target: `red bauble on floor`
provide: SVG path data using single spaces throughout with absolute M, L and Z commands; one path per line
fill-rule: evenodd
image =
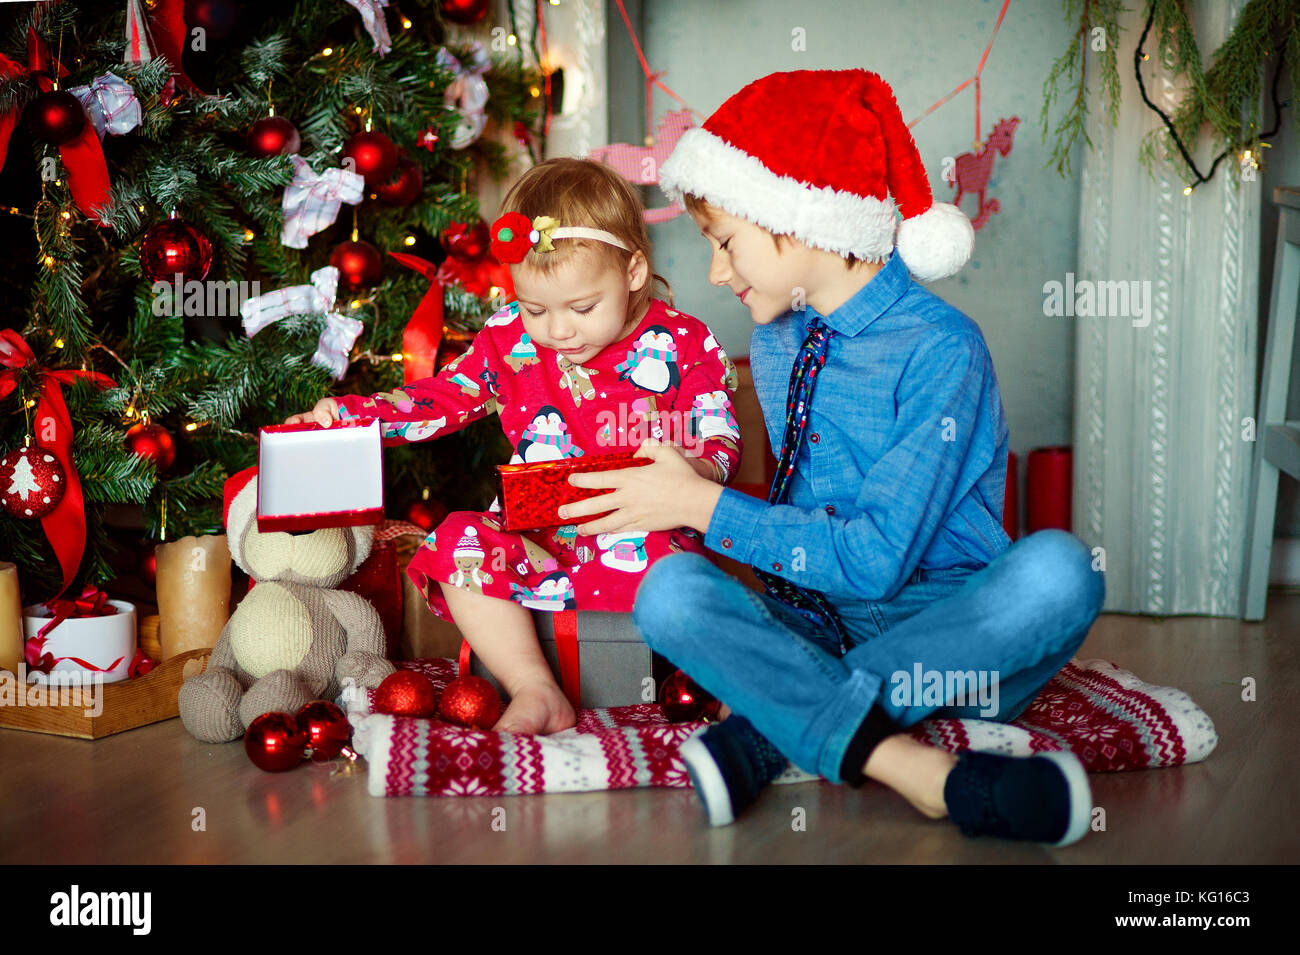
M 721 708 L 720 702 L 700 687 L 682 670 L 678 669 L 662 684 L 659 695 L 659 702 L 665 718 L 671 722 L 688 722 L 709 718 L 716 718 Z
M 283 772 L 301 764 L 309 738 L 292 715 L 277 712 L 264 714 L 254 719 L 247 729 L 244 738 L 244 748 L 251 761 L 260 768 L 269 772 Z
M 438 692 L 433 683 L 424 675 L 410 670 L 400 670 L 384 679 L 374 693 L 373 706 L 375 712 L 408 717 L 433 717 L 438 711 Z
M 307 736 L 307 745 L 311 752 L 311 760 L 324 761 L 338 756 L 351 738 L 351 726 L 345 714 L 337 705 L 326 700 L 315 700 L 304 705 L 296 715 L 297 724 Z
M 484 678 L 468 675 L 453 680 L 444 690 L 437 714 L 444 720 L 459 725 L 488 731 L 500 718 L 503 710 L 501 699 L 494 686 Z

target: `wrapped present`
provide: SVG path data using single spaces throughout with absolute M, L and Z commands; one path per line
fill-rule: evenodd
M 574 487 L 568 481 L 570 475 L 580 472 L 616 470 L 649 464 L 651 459 L 634 457 L 632 451 L 618 453 L 530 463 L 498 465 L 497 469 L 503 528 L 510 531 L 559 526 L 565 522 L 557 516 L 557 509 L 565 504 L 608 493 L 608 489 Z M 603 515 L 590 515 L 584 520 L 594 520 Z
M 383 517 L 382 453 L 380 423 L 376 419 L 360 418 L 323 427 L 313 423 L 263 427 L 259 435 L 257 526 L 261 532 L 314 530 L 321 528 L 377 524 Z
M 656 697 L 653 676 L 654 659 L 652 651 L 642 638 L 629 613 L 586 611 L 535 612 L 533 617 L 543 653 L 564 692 L 576 709 L 621 706 L 654 702 Z M 460 673 L 468 672 L 487 678 L 504 694 L 502 687 L 473 654 L 465 641 L 459 653 Z
M 74 683 L 92 680 L 110 684 L 128 679 L 137 648 L 135 605 L 124 601 L 109 600 L 105 594 L 91 586 L 75 599 L 60 599 L 24 608 L 25 659 L 29 680 L 46 681 L 51 673 L 67 674 L 59 679 Z

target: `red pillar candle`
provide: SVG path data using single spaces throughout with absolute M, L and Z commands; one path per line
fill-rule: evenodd
M 1009 452 L 1008 458 L 1004 504 L 1003 526 L 1005 531 L 1013 542 L 1019 537 L 1018 467 L 1017 457 L 1013 452 Z
M 1072 448 L 1068 446 L 1052 446 L 1030 450 L 1028 460 L 1027 487 L 1027 533 L 1049 528 L 1071 530 L 1072 488 Z

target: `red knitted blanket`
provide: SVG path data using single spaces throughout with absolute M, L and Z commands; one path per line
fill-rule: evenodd
M 689 779 L 676 748 L 701 724 L 665 722 L 657 704 L 582 710 L 576 728 L 548 736 L 484 732 L 435 721 L 371 713 L 369 692 L 351 704 L 355 749 L 368 760 L 368 791 L 373 795 L 502 795 L 603 790 L 651 786 L 690 787 Z M 1009 724 L 965 719 L 931 719 L 910 730 L 915 738 L 953 752 L 972 749 L 1016 755 L 1070 749 L 1092 773 L 1175 766 L 1205 759 L 1218 742 L 1212 720 L 1184 693 L 1174 688 L 1149 685 L 1110 662 L 1074 660 L 1055 676 L 1021 716 Z M 441 688 L 455 676 L 455 661 L 437 659 L 405 662 L 398 666 L 423 671 Z M 792 767 L 777 782 L 794 782 L 816 778 Z

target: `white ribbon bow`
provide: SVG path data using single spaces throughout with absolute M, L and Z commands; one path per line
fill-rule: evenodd
M 343 378 L 348 368 L 350 350 L 364 328 L 363 322 L 335 311 L 335 301 L 340 272 L 335 266 L 326 266 L 312 273 L 310 285 L 291 286 L 245 300 L 241 306 L 242 326 L 250 338 L 273 323 L 288 316 L 320 313 L 325 315 L 326 324 L 311 362 L 330 371 L 336 380 Z
M 362 17 L 364 26 L 374 42 L 375 50 L 381 58 L 392 49 L 391 39 L 386 25 L 383 9 L 388 6 L 389 0 L 346 0 L 346 2 L 357 10 Z
M 133 89 L 128 82 L 108 71 L 94 78 L 91 84 L 73 87 L 68 90 L 81 102 L 100 140 L 104 139 L 105 134 L 124 135 L 142 123 L 142 109 Z
M 485 109 L 489 96 L 488 86 L 482 75 L 492 66 L 487 52 L 479 41 L 474 41 L 470 46 L 469 63 L 464 65 L 444 47 L 439 49 L 436 60 L 438 65 L 453 73 L 455 78 L 445 91 L 444 102 L 458 111 L 459 120 L 451 138 L 451 147 L 457 149 L 464 149 L 474 142 L 482 133 L 486 123 Z
M 341 168 L 331 168 L 318 175 L 305 160 L 296 154 L 289 157 L 295 166 L 295 177 L 285 190 L 282 207 L 284 221 L 281 240 L 283 246 L 300 249 L 306 248 L 310 236 L 327 228 L 336 221 L 341 203 L 358 204 L 363 198 L 364 179 L 360 174 Z

